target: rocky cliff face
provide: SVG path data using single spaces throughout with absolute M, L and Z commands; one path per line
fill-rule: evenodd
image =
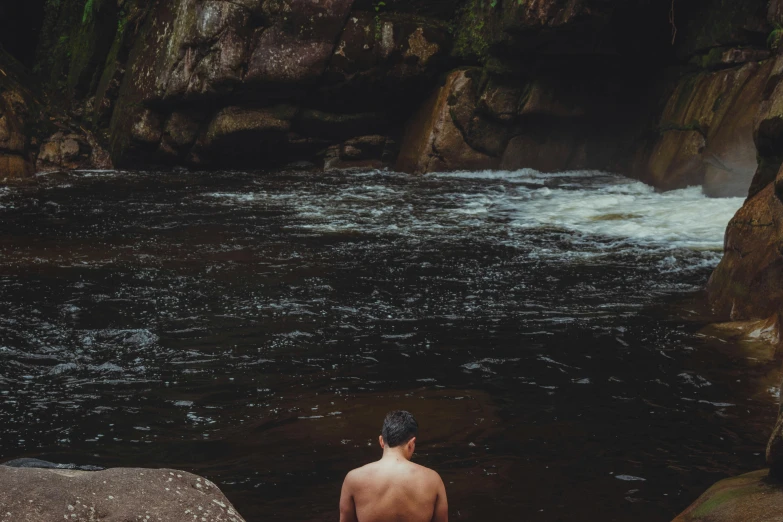
M 693 115 L 694 130 L 684 130 L 697 145 L 687 149 L 685 137 L 678 146 L 672 142 L 670 156 L 682 163 L 691 160 L 705 164 L 704 175 L 718 177 L 731 172 L 742 173 L 743 178 L 753 172 L 748 199 L 729 224 L 726 232 L 724 257 L 708 282 L 708 295 L 715 314 L 722 319 L 733 321 L 756 321 L 758 326 L 755 333 L 780 347 L 782 339 L 780 328 L 783 309 L 783 227 L 783 152 L 783 81 L 783 58 L 776 56 L 767 60 L 720 72 L 720 76 L 704 77 L 691 88 L 682 107 L 695 107 L 681 110 L 681 114 Z M 775 428 L 767 449 L 767 459 L 772 477 L 783 477 L 783 416 Z M 768 20 L 775 28 L 769 36 L 770 47 L 776 54 L 781 37 L 780 25 L 783 2 L 771 1 L 767 12 Z M 709 99 L 708 91 L 721 92 L 711 110 L 705 110 L 702 100 Z M 724 129 L 735 127 L 742 140 L 725 140 Z M 747 138 L 747 129 L 752 129 L 753 148 Z M 714 162 L 724 171 L 719 173 Z M 714 131 L 716 121 L 719 132 Z M 680 124 L 689 120 L 679 119 Z
M 11 76 L 7 70 L 13 65 L 13 61 L 5 55 L 0 55 L 0 100 L 0 172 L 5 179 L 14 179 L 31 175 L 33 171 L 32 163 L 29 154 L 28 132 L 26 126 L 28 118 L 29 105 L 33 101 L 30 92 L 23 88 L 16 79 L 16 75 Z
M 698 0 L 679 7 L 661 0 L 435 0 L 414 2 L 409 0 L 31 0 L 44 12 L 34 67 L 37 80 L 56 96 L 67 117 L 109 149 L 118 167 L 186 166 L 196 168 L 270 168 L 296 162 L 318 167 L 389 166 L 420 173 L 446 169 L 507 168 L 599 168 L 632 174 L 667 189 L 705 181 L 716 196 L 746 190 L 756 165 L 752 115 L 757 112 L 771 68 L 767 41 L 778 15 L 761 0 L 738 4 L 719 0 Z M 55 149 L 69 157 L 74 147 L 66 130 L 48 150 L 30 146 L 31 162 L 66 168 L 80 162 L 52 160 Z

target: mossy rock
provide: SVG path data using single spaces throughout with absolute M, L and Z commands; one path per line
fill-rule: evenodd
M 783 484 L 770 480 L 768 470 L 762 470 L 723 480 L 714 485 L 686 510 L 673 521 L 677 522 L 777 522 L 783 519 Z

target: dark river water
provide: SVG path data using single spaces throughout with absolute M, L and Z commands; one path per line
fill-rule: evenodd
M 39 187 L 0 189 L 0 459 L 36 457 L 57 462 L 101 466 L 173 467 L 204 475 L 218 484 L 248 521 L 335 521 L 341 481 L 348 470 L 379 456 L 376 440 L 386 411 L 409 408 L 421 424 L 416 461 L 439 470 L 447 485 L 452 521 L 670 520 L 715 480 L 763 466 L 763 449 L 776 412 L 771 363 L 749 355 L 742 346 L 701 332 L 707 321 L 699 293 L 720 255 L 724 227 L 742 200 L 706 200 L 698 188 L 658 194 L 640 183 L 606 174 L 580 172 L 549 175 L 525 171 L 415 178 L 389 173 L 87 173 L 41 177 Z

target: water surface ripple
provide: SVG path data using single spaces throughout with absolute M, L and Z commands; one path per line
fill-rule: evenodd
M 175 467 L 206 475 L 220 485 L 248 520 L 334 520 L 341 479 L 349 469 L 376 456 L 375 441 L 384 412 L 401 406 L 415 412 L 421 424 L 419 461 L 441 471 L 451 495 L 452 517 L 457 520 L 668 520 L 714 480 L 764 465 L 760 454 L 774 411 L 772 395 L 753 393 L 752 379 L 764 369 L 698 331 L 701 324 L 672 311 L 671 304 L 695 296 L 719 260 L 724 227 L 742 201 L 706 199 L 697 188 L 659 194 L 643 184 L 617 176 L 592 172 L 549 174 L 523 171 L 445 174 L 419 178 L 384 172 L 326 173 L 228 173 L 85 172 L 42 180 L 40 187 L 0 190 L 0 458 L 30 456 L 85 465 Z

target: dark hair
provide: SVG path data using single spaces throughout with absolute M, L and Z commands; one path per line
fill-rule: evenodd
M 401 410 L 388 413 L 385 418 L 382 429 L 382 435 L 384 442 L 388 447 L 393 448 L 406 443 L 418 435 L 418 423 L 411 413 Z

